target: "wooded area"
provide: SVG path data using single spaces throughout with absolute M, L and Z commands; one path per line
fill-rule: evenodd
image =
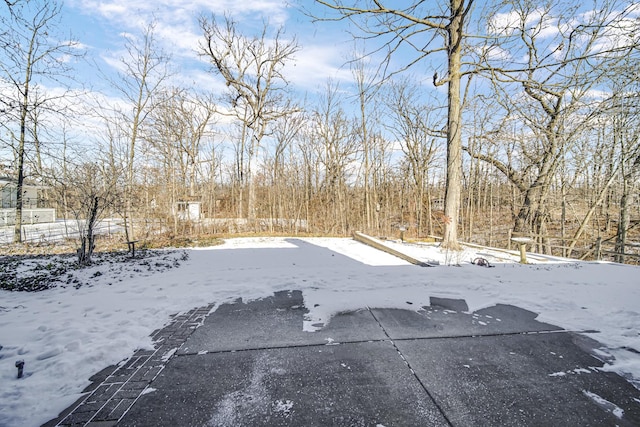
M 21 186 L 26 178 L 49 186 L 49 198 L 61 217 L 81 219 L 123 218 L 127 241 L 167 236 L 263 232 L 347 236 L 357 230 L 376 236 L 398 237 L 402 228 L 409 239 L 453 235 L 453 240 L 507 248 L 513 235 L 533 237 L 538 253 L 593 258 L 599 255 L 621 262 L 638 263 L 640 228 L 639 17 L 640 7 L 631 1 L 599 0 L 588 6 L 576 1 L 532 2 L 525 0 L 489 2 L 481 8 L 470 0 L 417 2 L 398 10 L 386 9 L 379 1 L 321 2 L 333 15 L 309 17 L 318 21 L 349 20 L 359 24 L 353 38 L 368 38 L 368 48 L 348 62 L 353 84 L 347 87 L 329 79 L 317 96 L 299 96 L 288 83 L 286 69 L 302 46 L 282 28 L 263 27 L 259 34 L 243 34 L 234 20 L 226 16 L 201 17 L 202 40 L 194 50 L 226 84 L 225 93 L 213 93 L 203 87 L 173 85 L 171 59 L 156 44 L 153 22 L 140 37 L 129 37 L 119 74 L 111 83 L 119 101 L 108 104 L 91 92 L 75 90 L 68 55 L 78 55 L 77 42 L 54 37 L 62 9 L 54 2 L 7 2 L 2 20 L 0 111 L 1 174 L 13 177 L 18 184 L 17 213 L 21 208 Z M 441 75 L 426 76 L 417 72 L 419 63 L 440 63 Z M 397 67 L 394 54 L 413 49 L 414 59 Z M 191 202 L 199 202 L 197 218 L 180 211 Z M 379 63 L 372 64 L 377 48 L 387 52 Z M 54 81 L 66 91 L 45 90 Z M 92 237 L 82 247 L 93 251 Z M 20 221 L 16 222 L 16 241 L 20 239 Z

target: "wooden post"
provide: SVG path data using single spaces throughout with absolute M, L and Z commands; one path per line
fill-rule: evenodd
M 596 251 L 595 249 L 596 260 L 600 261 L 601 259 L 601 252 L 602 238 L 600 237 L 598 237 L 596 241 Z
M 534 243 L 536 242 L 532 239 L 528 237 L 511 237 L 510 241 L 512 241 L 517 244 L 518 244 L 519 248 L 520 256 L 520 263 L 525 264 L 527 264 L 526 253 L 526 245 L 529 243 Z
M 527 264 L 526 255 L 526 243 L 521 243 L 519 244 L 520 258 L 520 263 L 525 264 Z

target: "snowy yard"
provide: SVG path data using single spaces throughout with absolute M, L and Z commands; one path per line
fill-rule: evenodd
M 436 246 L 390 243 L 393 247 L 419 259 L 440 262 L 438 267 L 418 267 L 347 238 L 237 238 L 217 247 L 163 251 L 138 261 L 103 263 L 74 273 L 74 280 L 38 293 L 0 292 L 0 426 L 38 426 L 52 418 L 77 399 L 93 374 L 130 356 L 138 348 L 152 348 L 150 333 L 168 323 L 170 315 L 214 302 L 219 304 L 240 298 L 245 300 L 265 297 L 282 290 L 302 290 L 308 313 L 303 328 L 311 333 L 336 313 L 368 306 L 420 310 L 433 296 L 466 299 L 470 312 L 500 303 L 515 305 L 539 313 L 538 320 L 576 331 L 592 331 L 588 335 L 604 344 L 603 351 L 616 358 L 607 368 L 639 381 L 640 375 L 640 267 L 612 264 L 532 257 L 530 266 L 517 264 L 518 256 L 488 249 L 468 249 L 459 253 L 444 252 Z M 319 258 L 298 256 L 304 245 L 328 249 Z M 469 262 L 478 257 L 487 258 L 496 268 L 479 267 Z M 25 361 L 25 378 L 17 379 L 16 360 Z

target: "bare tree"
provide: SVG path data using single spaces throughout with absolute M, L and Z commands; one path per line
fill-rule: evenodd
M 397 51 L 406 46 L 415 50 L 419 54 L 404 67 L 406 69 L 426 58 L 442 54 L 446 55 L 447 73 L 443 78 L 434 73 L 433 81 L 436 86 L 448 84 L 447 157 L 444 236 L 442 246 L 458 250 L 458 221 L 461 193 L 462 168 L 461 119 L 462 104 L 461 97 L 461 79 L 466 72 L 463 68 L 462 55 L 466 37 L 464 30 L 474 0 L 456 0 L 427 2 L 423 1 L 410 2 L 407 6 L 396 8 L 384 5 L 382 0 L 350 1 L 348 5 L 338 0 L 316 0 L 316 2 L 331 9 L 339 14 L 337 18 L 315 17 L 320 20 L 352 20 L 367 38 L 376 37 L 383 38 L 383 46 L 375 49 L 376 53 L 386 49 L 386 60 L 381 67 L 386 75 L 388 62 Z
M 274 224 L 278 224 L 284 229 L 288 221 L 295 220 L 288 225 L 297 230 L 297 216 L 299 201 L 295 190 L 299 177 L 294 173 L 296 160 L 291 154 L 293 145 L 307 122 L 307 117 L 301 114 L 286 117 L 276 121 L 273 133 L 274 141 L 265 164 L 270 170 L 266 171 L 264 175 L 270 175 L 270 183 L 271 189 L 269 197 L 270 225 L 272 231 Z
M 21 242 L 21 234 L 26 153 L 29 145 L 37 141 L 37 134 L 30 132 L 35 129 L 33 120 L 39 112 L 47 109 L 54 110 L 61 108 L 58 101 L 67 96 L 68 92 L 57 96 L 37 87 L 46 83 L 64 84 L 70 71 L 68 58 L 77 56 L 76 43 L 68 38 L 60 40 L 56 31 L 61 15 L 60 5 L 54 1 L 35 1 L 22 3 L 19 9 L 11 9 L 13 15 L 7 20 L 10 24 L 10 30 L 0 34 L 0 62 L 1 84 L 11 98 L 2 100 L 2 113 L 5 117 L 1 126 L 7 130 L 11 140 L 7 145 L 11 148 L 16 160 L 16 214 L 14 232 L 14 242 Z M 7 3 L 7 7 L 15 6 L 16 2 Z
M 154 97 L 171 74 L 169 67 L 169 57 L 162 50 L 157 47 L 154 35 L 155 23 L 151 23 L 145 27 L 140 39 L 132 37 L 126 39 L 126 55 L 120 59 L 124 69 L 119 75 L 118 80 L 112 81 L 113 87 L 120 92 L 129 108 L 122 110 L 116 109 L 118 120 L 128 141 L 128 154 L 126 171 L 125 206 L 124 216 L 127 239 L 132 241 L 135 237 L 134 232 L 133 216 L 136 150 L 141 138 L 140 134 L 149 115 L 155 106 Z
M 577 15 L 578 5 L 571 3 L 534 3 L 527 0 L 514 0 L 498 4 L 500 8 L 489 21 L 488 36 L 489 44 L 480 50 L 481 71 L 490 78 L 495 95 L 489 102 L 499 102 L 503 110 L 504 121 L 490 136 L 496 144 L 500 136 L 517 140 L 518 146 L 516 155 L 521 164 L 520 170 L 512 161 L 467 149 L 472 156 L 488 162 L 502 172 L 522 194 L 522 202 L 515 219 L 514 232 L 546 235 L 546 226 L 549 218 L 548 197 L 557 169 L 570 146 L 599 113 L 601 105 L 593 95 L 623 58 L 635 49 L 636 43 L 630 35 L 619 30 L 630 31 L 624 21 L 628 20 L 630 9 L 618 10 L 616 2 L 603 1 L 592 13 Z
M 248 219 L 256 219 L 256 199 L 254 177 L 258 152 L 261 148 L 263 138 L 269 134 L 271 124 L 276 120 L 291 114 L 298 110 L 286 99 L 287 81 L 282 72 L 285 63 L 293 58 L 299 47 L 295 39 L 287 39 L 282 28 L 277 29 L 269 39 L 268 26 L 265 22 L 260 36 L 250 38 L 243 35 L 238 31 L 236 23 L 227 16 L 221 24 L 213 17 L 209 18 L 202 17 L 199 21 L 204 34 L 204 41 L 200 46 L 200 53 L 211 61 L 213 70 L 224 78 L 229 89 L 228 100 L 236 118 L 243 123 L 243 141 L 245 129 L 247 140 L 248 164 L 246 173 L 248 181 Z
M 189 93 L 186 89 L 174 88 L 158 95 L 159 105 L 152 112 L 145 139 L 146 156 L 147 163 L 158 165 L 162 172 L 165 182 L 163 190 L 154 195 L 154 200 L 168 202 L 163 205 L 165 212 L 175 211 L 178 202 L 201 200 L 200 184 L 204 180 L 202 165 L 209 161 L 203 158 L 205 152 L 209 152 L 208 143 L 212 136 L 211 126 L 215 109 L 214 103 L 209 95 Z M 177 233 L 177 216 L 174 212 L 174 233 Z
M 27 4 L 31 0 L 14 0 L 12 1 L 8 0 L 4 0 L 4 3 L 6 6 L 10 16 L 15 17 L 16 13 L 15 9 L 20 7 L 23 4 Z M 4 17 L 0 17 L 0 22 L 4 22 L 6 17 L 2 16 Z
M 19 3 L 20 0 L 8 1 L 10 0 L 4 0 L 5 4 L 9 9 L 10 10 L 18 3 Z
M 354 122 L 350 120 L 341 106 L 338 86 L 328 82 L 325 96 L 321 97 L 320 104 L 311 116 L 310 131 L 310 141 L 317 153 L 318 162 L 322 169 L 317 174 L 318 182 L 316 186 L 322 195 L 323 218 L 325 232 L 345 234 L 349 232 L 349 202 L 347 192 L 347 181 L 351 178 L 350 165 L 354 162 L 358 149 L 358 143 L 354 129 Z
M 390 119 L 388 128 L 396 138 L 405 157 L 413 189 L 414 204 L 416 208 L 417 225 L 419 233 L 425 225 L 425 218 L 429 233 L 433 234 L 433 228 L 431 214 L 431 195 L 428 183 L 429 173 L 433 166 L 439 146 L 438 141 L 442 136 L 441 131 L 436 129 L 436 125 L 441 122 L 438 109 L 422 103 L 419 96 L 420 90 L 416 85 L 406 79 L 392 85 L 390 94 L 387 102 Z
M 375 76 L 367 70 L 365 59 L 356 57 L 350 62 L 352 75 L 353 75 L 357 91 L 357 96 L 359 111 L 359 135 L 361 139 L 361 146 L 363 157 L 363 172 L 362 172 L 364 204 L 364 228 L 369 231 L 372 229 L 374 208 L 373 204 L 375 199 L 375 186 L 371 179 L 372 162 L 373 136 L 371 118 L 374 117 L 375 104 L 374 100 L 379 87 L 375 83 Z
M 640 97 L 639 84 L 637 77 L 637 69 L 630 65 L 625 71 L 619 74 L 621 82 L 614 89 L 611 101 L 612 107 L 612 131 L 615 145 L 619 146 L 619 162 L 622 184 L 618 224 L 616 235 L 616 262 L 624 263 L 626 246 L 628 242 L 628 235 L 631 223 L 631 209 L 634 185 L 640 176 L 640 127 L 638 105 L 638 101 Z
M 95 162 L 86 162 L 75 165 L 65 165 L 67 181 L 63 183 L 64 187 L 64 196 L 77 222 L 79 235 L 79 246 L 77 250 L 78 262 L 81 266 L 91 264 L 91 258 L 95 249 L 96 228 L 99 222 L 117 198 L 117 189 L 113 181 L 117 178 L 100 164 Z

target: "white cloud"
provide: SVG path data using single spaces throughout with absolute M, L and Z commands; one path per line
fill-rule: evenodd
M 499 46 L 494 45 L 492 46 L 486 47 L 482 49 L 482 56 L 486 58 L 491 61 L 497 61 L 508 60 L 512 59 L 511 53 L 507 50 Z
M 109 67 L 118 72 L 122 73 L 126 73 L 126 68 L 125 64 L 120 59 L 126 55 L 126 51 L 110 51 L 101 53 L 100 57 Z
M 327 80 L 330 79 L 337 82 L 353 82 L 353 77 L 348 67 L 343 65 L 346 60 L 339 54 L 340 50 L 334 46 L 318 45 L 304 46 L 296 55 L 294 62 L 287 66 L 286 73 L 292 84 L 304 89 L 312 91 L 324 90 Z
M 88 0 L 68 0 L 67 5 L 81 10 L 85 13 L 91 15 L 98 15 L 110 20 L 115 24 L 122 24 L 134 27 L 140 20 L 147 21 L 155 19 L 159 21 L 178 23 L 197 18 L 201 13 L 207 14 L 211 13 L 222 14 L 226 13 L 232 16 L 245 18 L 249 15 L 261 15 L 260 19 L 268 19 L 270 23 L 276 25 L 283 24 L 288 17 L 287 8 L 287 3 L 280 0 L 158 0 L 153 2 L 146 0 L 112 0 L 108 1 Z
M 584 98 L 588 100 L 603 101 L 609 99 L 612 95 L 611 91 L 595 89 L 590 89 L 592 90 L 588 90 L 584 95 Z
M 559 35 L 558 20 L 550 16 L 548 12 L 541 9 L 536 9 L 525 16 L 521 12 L 513 10 L 508 12 L 496 14 L 488 23 L 488 33 L 494 35 L 511 36 L 517 28 L 523 27 L 528 30 L 534 30 L 537 34 L 537 38 L 551 38 Z
M 193 28 L 187 28 L 163 22 L 158 22 L 155 29 L 155 34 L 159 40 L 163 41 L 166 48 L 171 49 L 174 56 L 183 57 L 197 57 L 197 52 L 198 45 L 202 38 L 201 32 L 195 32 Z
M 150 23 L 155 23 L 154 34 L 157 48 L 170 55 L 176 64 L 180 64 L 183 60 L 198 61 L 197 50 L 202 34 L 197 21 L 200 16 L 209 16 L 214 12 L 217 16 L 228 14 L 249 31 L 262 26 L 266 20 L 271 25 L 283 25 L 288 17 L 288 4 L 280 0 L 158 0 L 153 2 L 146 0 L 68 0 L 64 7 L 80 11 L 84 15 L 89 16 L 103 23 L 106 31 L 113 29 L 112 35 L 119 34 L 123 37 L 137 38 L 131 34 L 139 34 L 147 28 Z M 112 45 L 94 46 L 108 66 L 120 71 L 123 69 L 117 60 L 122 57 L 121 50 L 125 44 L 122 38 L 115 40 L 121 42 L 121 46 L 113 46 L 113 39 L 110 38 Z
M 623 48 L 632 46 L 636 44 L 638 39 L 637 35 L 640 33 L 640 22 L 637 17 L 626 15 L 628 16 L 620 16 L 613 20 L 609 26 L 603 31 L 603 37 L 593 46 L 592 51 L 595 52 L 604 52 L 610 50 Z
M 516 29 L 520 21 L 519 15 L 514 11 L 503 13 L 499 13 L 495 15 L 488 21 L 487 26 L 487 30 L 488 34 L 493 35 L 498 35 L 511 36 L 515 27 Z
M 223 95 L 226 92 L 227 88 L 222 78 L 218 77 L 212 72 L 206 71 L 206 66 L 203 65 L 202 69 L 192 69 L 185 73 L 179 73 L 171 78 L 183 85 L 193 87 L 203 91 L 211 93 L 215 96 Z

